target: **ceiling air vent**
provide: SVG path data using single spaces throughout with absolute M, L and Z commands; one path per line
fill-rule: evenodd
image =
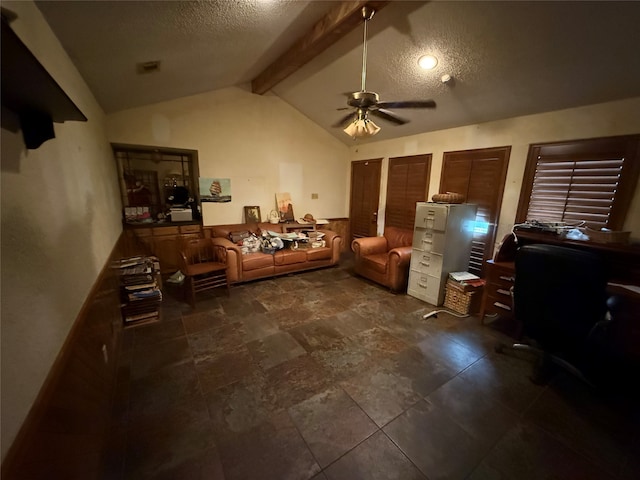
M 138 74 L 143 74 L 152 73 L 156 72 L 160 70 L 160 63 L 159 59 L 158 61 L 151 61 L 138 63 L 136 66 L 136 70 Z

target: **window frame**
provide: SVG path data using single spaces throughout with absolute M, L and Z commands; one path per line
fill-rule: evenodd
M 591 155 L 594 159 L 609 156 L 624 158 L 617 190 L 611 205 L 611 210 L 607 224 L 607 228 L 614 230 L 622 230 L 636 187 L 640 170 L 640 134 L 630 135 L 573 140 L 560 142 L 530 144 L 524 173 L 515 222 L 522 223 L 526 221 L 533 189 L 533 185 L 539 157 L 565 157 L 569 160 L 574 157 Z

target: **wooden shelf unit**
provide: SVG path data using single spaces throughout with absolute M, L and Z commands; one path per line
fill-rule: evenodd
M 120 260 L 119 270 L 120 286 L 121 308 L 123 323 L 125 328 L 142 325 L 159 321 L 162 300 L 160 266 L 156 257 L 133 257 Z M 127 266 L 122 266 L 124 261 Z

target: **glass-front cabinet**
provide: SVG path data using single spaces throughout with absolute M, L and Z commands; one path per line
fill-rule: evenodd
M 128 224 L 164 223 L 170 221 L 198 220 L 200 218 L 199 199 L 197 184 L 198 172 L 197 151 L 190 150 L 131 145 L 111 144 L 117 164 L 123 209 L 123 219 Z

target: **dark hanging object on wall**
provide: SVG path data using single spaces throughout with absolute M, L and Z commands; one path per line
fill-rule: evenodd
M 45 141 L 55 137 L 53 122 L 60 123 L 68 120 L 77 121 L 88 120 L 10 27 L 9 22 L 16 18 L 15 14 L 2 7 L 1 38 L 1 73 L 2 128 L 16 132 L 16 116 L 23 134 L 25 144 L 28 149 L 36 149 Z M 9 111 L 12 115 L 6 115 Z
M 55 137 L 52 118 L 48 113 L 36 112 L 21 113 L 19 118 L 25 144 L 28 149 L 36 149 L 47 140 Z

